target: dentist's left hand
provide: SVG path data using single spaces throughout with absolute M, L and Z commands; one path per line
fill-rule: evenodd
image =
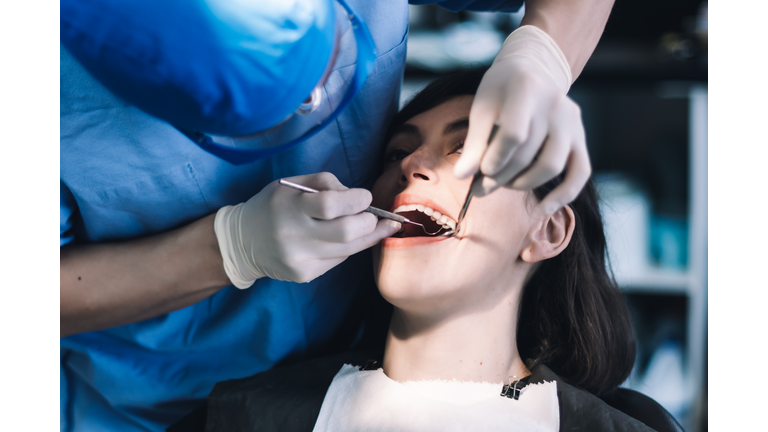
M 545 214 L 551 214 L 577 197 L 589 178 L 591 169 L 580 107 L 566 95 L 572 81 L 570 67 L 564 55 L 553 39 L 543 31 L 530 24 L 519 28 L 509 36 L 495 60 L 483 78 L 474 99 L 469 118 L 469 128 L 462 154 L 454 169 L 454 174 L 459 178 L 467 178 L 479 170 L 485 175 L 481 187 L 473 192 L 478 196 L 483 196 L 502 186 L 520 190 L 531 190 L 546 183 L 567 168 L 563 182 L 549 192 L 539 205 Z M 492 142 L 487 144 L 493 125 L 497 122 L 501 125 Z
M 214 225 L 224 263 L 225 271 L 234 285 L 242 289 L 250 287 L 260 277 L 296 282 L 308 282 L 320 276 L 352 255 L 370 247 L 400 230 L 400 224 L 386 220 L 379 221 L 373 214 L 361 212 L 369 206 L 372 200 L 371 193 L 364 189 L 349 189 L 342 185 L 334 175 L 328 172 L 289 178 L 290 180 L 321 191 L 317 193 L 305 193 L 281 186 L 275 180 L 245 203 L 221 208 L 217 213 Z

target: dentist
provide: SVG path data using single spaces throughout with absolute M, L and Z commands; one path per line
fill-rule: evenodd
M 217 381 L 251 375 L 277 364 L 347 348 L 359 341 L 366 303 L 374 296 L 368 255 L 358 253 L 397 231 L 398 227 L 361 211 L 371 203 L 368 187 L 375 177 L 383 132 L 396 111 L 405 60 L 408 11 L 406 2 L 305 0 L 288 2 L 66 0 L 61 2 L 60 184 L 61 430 L 162 430 L 199 404 Z M 480 169 L 486 176 L 480 195 L 503 186 L 530 190 L 568 167 L 567 180 L 540 204 L 546 213 L 574 199 L 590 172 L 579 109 L 565 94 L 598 42 L 612 5 L 611 0 L 529 1 L 522 27 L 510 35 L 482 83 L 471 112 L 465 151 L 454 173 L 463 178 Z M 521 1 L 446 0 L 438 3 L 452 10 L 518 10 Z M 288 177 L 326 193 L 306 194 L 277 186 L 273 180 Z M 495 120 L 502 126 L 496 140 L 486 149 L 485 141 Z

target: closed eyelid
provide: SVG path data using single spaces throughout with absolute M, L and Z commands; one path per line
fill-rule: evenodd
M 385 152 L 390 151 L 391 144 L 398 140 L 410 138 L 421 144 L 424 139 L 420 129 L 415 125 L 408 123 L 404 123 L 397 127 L 390 139 L 388 144 L 385 149 Z M 462 132 L 463 132 L 465 136 L 469 126 L 469 120 L 467 116 L 453 121 L 447 124 L 443 129 L 443 135 L 446 136 Z
M 390 138 L 384 149 L 384 156 L 396 148 L 402 148 L 406 147 L 410 148 L 414 146 L 419 147 L 423 141 L 423 138 L 419 128 L 411 124 L 401 124 L 395 131 Z

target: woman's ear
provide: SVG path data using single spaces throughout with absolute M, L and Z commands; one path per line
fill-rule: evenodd
M 534 263 L 551 258 L 558 255 L 567 247 L 572 237 L 575 227 L 575 218 L 572 209 L 567 205 L 558 210 L 550 216 L 545 216 L 543 220 L 537 221 L 532 225 L 527 234 L 526 238 L 526 242 L 520 254 L 522 260 L 529 263 Z

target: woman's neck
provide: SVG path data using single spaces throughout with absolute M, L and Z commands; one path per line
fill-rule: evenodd
M 400 382 L 438 379 L 483 382 L 506 382 L 508 377 L 515 376 L 522 378 L 530 374 L 523 363 L 517 350 L 516 337 L 519 291 L 515 290 L 507 298 L 480 310 L 458 315 L 428 316 L 411 313 L 395 307 L 387 338 L 383 366 L 385 374 L 392 379 Z

